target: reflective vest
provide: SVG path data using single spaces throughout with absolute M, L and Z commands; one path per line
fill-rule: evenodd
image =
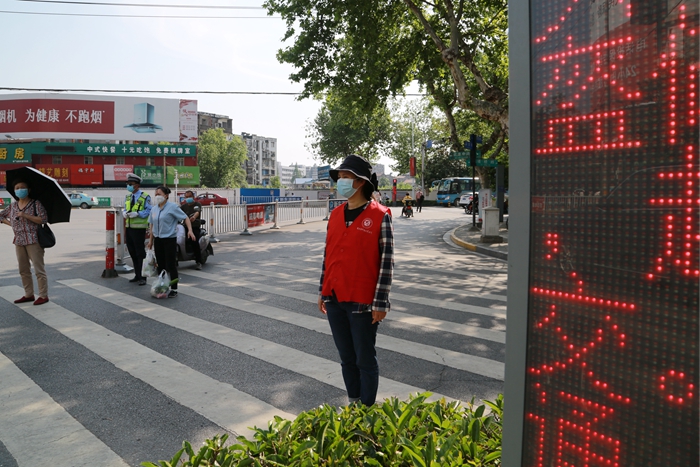
M 331 296 L 334 292 L 339 302 L 351 302 L 369 304 L 373 302 L 379 275 L 380 260 L 379 241 L 384 215 L 389 209 L 375 202 L 371 202 L 349 227 L 346 227 L 344 213 L 345 203 L 333 210 L 329 220 L 326 245 L 324 281 L 322 288 L 322 295 Z
M 142 191 L 140 196 L 136 199 L 136 203 L 132 206 L 131 200 L 133 196 L 130 194 L 126 196 L 125 207 L 125 212 L 139 212 L 145 210 L 148 196 L 145 192 Z M 126 217 L 126 228 L 145 229 L 148 227 L 148 218 L 143 218 L 139 217 L 131 218 Z

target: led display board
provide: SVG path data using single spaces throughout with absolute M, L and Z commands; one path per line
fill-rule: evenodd
M 522 422 L 521 465 L 531 467 L 699 466 L 699 285 L 699 208 L 698 35 L 698 0 L 533 0 L 529 1 L 530 99 L 529 255 L 527 261 L 527 328 Z M 517 77 L 517 70 L 511 69 L 511 81 Z

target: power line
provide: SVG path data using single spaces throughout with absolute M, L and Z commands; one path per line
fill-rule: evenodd
M 164 8 L 179 8 L 202 9 L 251 9 L 249 10 L 259 9 L 264 10 L 264 7 L 252 6 L 236 6 L 194 5 L 180 5 L 150 4 L 128 3 L 102 2 L 85 2 L 61 0 L 14 0 L 21 2 L 39 3 L 60 4 L 82 5 L 97 6 L 120 6 Z
M 36 12 L 10 11 L 0 10 L 0 14 L 42 15 L 47 16 L 63 16 L 86 17 L 104 17 L 127 18 L 152 18 L 175 19 L 281 19 L 281 16 L 182 16 L 160 15 L 144 15 L 106 14 L 60 13 Z
M 256 91 L 206 91 L 158 90 L 118 90 L 96 89 L 60 89 L 38 88 L 24 88 L 0 87 L 0 91 L 17 91 L 40 92 L 89 92 L 112 93 L 141 93 L 164 94 L 204 94 L 227 95 L 277 95 L 298 96 L 303 93 L 297 92 Z M 408 93 L 403 96 L 410 97 L 425 97 L 427 94 L 413 93 Z

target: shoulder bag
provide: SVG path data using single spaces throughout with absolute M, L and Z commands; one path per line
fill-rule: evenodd
M 39 245 L 44 249 L 53 247 L 56 243 L 55 235 L 50 228 L 48 224 L 40 224 L 37 230 L 38 240 Z M 37 215 L 36 204 L 34 204 L 35 217 Z

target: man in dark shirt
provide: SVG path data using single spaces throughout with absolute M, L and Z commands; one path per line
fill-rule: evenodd
M 188 216 L 192 225 L 192 230 L 197 240 L 193 241 L 189 239 L 186 239 L 187 244 L 193 251 L 196 263 L 196 269 L 201 270 L 202 268 L 202 263 L 201 250 L 199 244 L 199 239 L 201 235 L 200 228 L 201 204 L 194 199 L 194 193 L 189 189 L 185 194 L 185 198 L 181 206 L 182 211 Z

